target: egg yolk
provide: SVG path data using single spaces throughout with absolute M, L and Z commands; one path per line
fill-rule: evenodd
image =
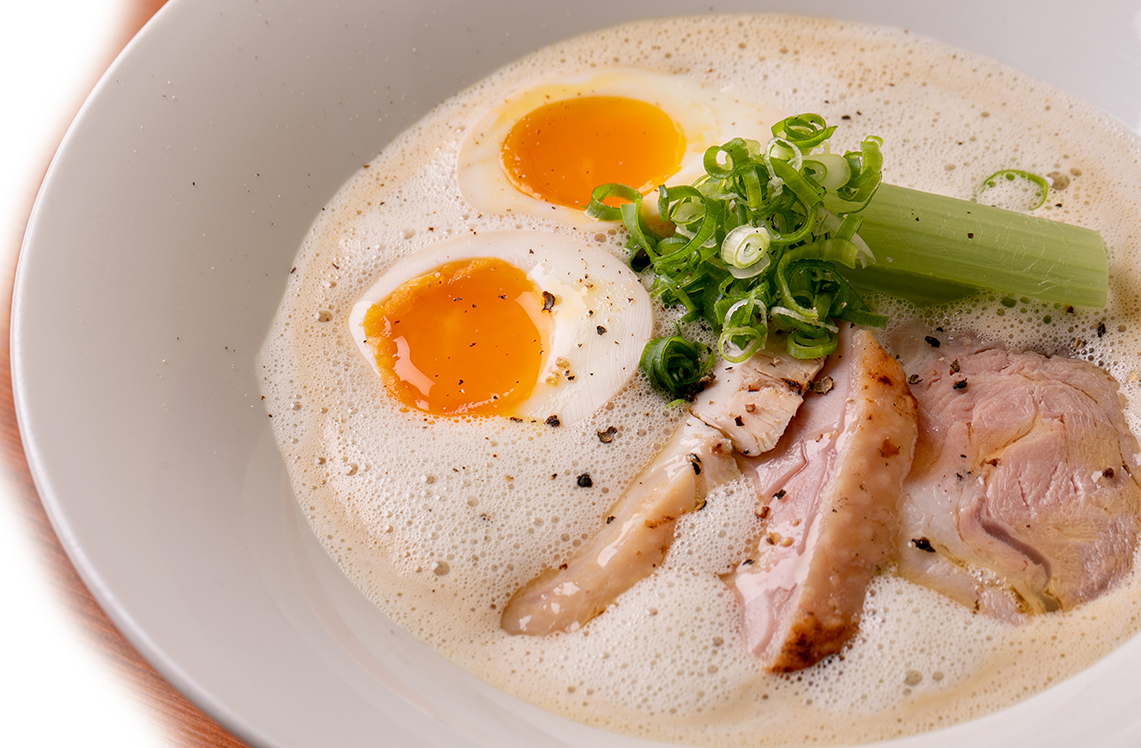
M 381 376 L 389 390 L 404 404 L 437 415 L 508 414 L 531 394 L 542 368 L 551 333 L 551 314 L 545 310 L 542 292 L 520 268 L 497 258 L 479 258 L 448 263 L 401 285 L 390 296 L 369 308 L 362 323 L 367 342 L 373 348 Z
M 510 181 L 522 192 L 538 199 L 564 206 L 582 209 L 589 203 L 592 190 L 601 184 L 618 182 L 632 186 L 645 194 L 677 172 L 686 148 L 684 135 L 672 118 L 656 106 L 639 100 L 608 96 L 589 96 L 553 102 L 532 111 L 514 125 L 502 144 L 501 164 Z

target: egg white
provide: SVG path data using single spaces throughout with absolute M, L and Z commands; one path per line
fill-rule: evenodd
M 364 320 L 368 309 L 407 282 L 452 261 L 494 256 L 521 269 L 542 291 L 554 294 L 551 337 L 539 378 L 531 395 L 510 414 L 518 417 L 544 419 L 556 414 L 562 422 L 571 423 L 590 415 L 621 390 L 637 370 L 642 351 L 650 338 L 652 319 L 651 300 L 635 274 L 611 253 L 565 235 L 532 231 L 493 231 L 447 239 L 426 247 L 392 265 L 353 306 L 348 319 L 351 334 L 365 358 L 379 374 L 379 367 L 365 339 Z
M 501 147 L 512 127 L 522 118 L 539 107 L 558 101 L 587 96 L 614 96 L 643 101 L 655 105 L 672 118 L 685 136 L 686 148 L 679 171 L 666 182 L 670 185 L 691 183 L 705 173 L 702 163 L 705 150 L 735 137 L 746 137 L 768 141 L 771 125 L 785 116 L 776 108 L 742 101 L 683 75 L 672 75 L 625 67 L 608 67 L 562 76 L 524 88 L 506 97 L 469 126 L 460 145 L 457 168 L 460 190 L 465 200 L 476 210 L 491 213 L 521 213 L 586 227 L 596 222 L 580 210 L 550 203 L 520 192 L 504 174 L 500 161 Z

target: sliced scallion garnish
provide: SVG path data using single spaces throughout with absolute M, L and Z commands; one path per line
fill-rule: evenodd
M 986 205 L 998 205 L 991 198 L 1002 192 L 1016 192 L 1022 199 L 1022 204 L 1017 206 L 1011 205 L 1008 198 L 1000 202 L 1005 207 L 1029 212 L 1035 210 L 1044 204 L 1048 196 L 1050 186 L 1045 178 L 1027 171 L 1014 169 L 1005 169 L 997 172 L 986 178 L 976 192 L 975 201 Z
M 640 366 L 653 386 L 669 394 L 675 399 L 684 398 L 693 392 L 699 383 L 712 367 L 714 360 L 713 355 L 709 348 L 702 343 L 690 341 L 680 335 L 652 339 L 643 350 Z
M 786 344 L 793 355 L 819 355 L 816 351 L 834 347 L 837 327 L 833 321 L 857 314 L 864 323 L 881 323 L 832 264 L 861 267 L 875 260 L 855 235 L 860 221 L 843 215 L 867 203 L 880 181 L 879 139 L 867 138 L 858 150 L 840 156 L 827 152 L 826 144 L 834 129 L 816 114 L 804 114 L 775 124 L 768 144 L 737 138 L 708 149 L 703 160 L 707 175 L 690 186 L 659 187 L 657 205 L 660 216 L 674 227 L 673 236 L 657 236 L 642 216 L 642 195 L 623 185 L 603 185 L 596 189 L 587 213 L 605 220 L 622 220 L 629 234 L 628 249 L 646 259 L 655 276 L 652 292 L 667 304 L 685 306 L 684 322 L 704 318 L 718 333 L 718 351 L 729 361 L 742 361 L 767 342 L 770 326 L 793 332 Z M 630 202 L 618 209 L 603 203 L 613 196 Z M 841 216 L 826 207 L 829 199 L 841 206 Z

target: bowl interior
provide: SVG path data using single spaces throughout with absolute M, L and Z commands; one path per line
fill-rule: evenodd
M 488 687 L 389 622 L 345 579 L 311 533 L 296 504 L 261 403 L 254 360 L 280 299 L 292 259 L 314 216 L 347 178 L 433 105 L 524 53 L 567 36 L 629 20 L 694 12 L 681 0 L 563 5 L 442 1 L 239 4 L 218 0 L 173 0 L 135 39 L 86 103 L 54 161 L 33 214 L 18 271 L 12 339 L 19 419 L 34 476 L 60 537 L 88 584 L 123 631 L 173 683 L 245 740 L 265 746 L 362 746 L 385 742 L 407 746 L 647 745 L 557 718 Z M 1065 2 L 918 4 L 898 0 L 855 6 L 841 2 L 741 2 L 702 6 L 715 12 L 782 11 L 894 25 L 989 55 L 1080 95 L 1135 128 L 1140 122 L 1141 12 L 1112 4 L 1084 5 L 1074 13 Z M 934 734 L 900 741 L 899 746 L 1002 745 L 1015 736 L 1057 746 L 1097 734 L 1105 746 L 1141 743 L 1141 727 L 1120 695 L 1141 690 L 1141 642 L 1134 641 L 1096 667 L 1008 711 Z

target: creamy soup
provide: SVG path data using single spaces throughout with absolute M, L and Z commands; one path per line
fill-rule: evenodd
M 1005 167 L 1051 175 L 1054 187 L 1038 215 L 1100 230 L 1110 255 L 1110 302 L 1107 310 L 1085 310 L 986 296 L 947 308 L 919 311 L 886 299 L 868 299 L 896 323 L 974 330 L 1009 344 L 1089 359 L 1113 372 L 1129 401 L 1128 420 L 1136 434 L 1141 425 L 1139 251 L 1136 227 L 1141 225 L 1141 151 L 1136 136 L 1110 118 L 1052 88 L 979 56 L 897 30 L 761 14 L 674 19 L 621 26 L 542 49 L 440 105 L 349 180 L 316 219 L 298 255 L 282 305 L 260 358 L 266 404 L 299 501 L 326 550 L 385 614 L 488 683 L 559 714 L 616 731 L 695 745 L 753 746 L 851 743 L 921 732 L 1001 709 L 1092 664 L 1138 630 L 1141 584 L 1134 578 L 1093 603 L 1016 626 L 988 619 L 885 571 L 872 582 L 859 634 L 842 655 L 787 677 L 765 673 L 745 649 L 739 603 L 719 577 L 745 558 L 760 529 L 751 493 L 731 484 L 714 493 L 703 510 L 683 517 L 665 564 L 580 631 L 541 638 L 509 635 L 499 628 L 501 610 L 514 591 L 545 569 L 559 564 L 602 525 L 608 509 L 669 436 L 682 415 L 638 377 L 585 419 L 555 427 L 538 418 L 430 417 L 391 398 L 350 332 L 349 311 L 380 274 L 395 262 L 441 240 L 499 229 L 555 232 L 623 257 L 621 228 L 563 216 L 574 211 L 529 212 L 510 200 L 502 210 L 473 207 L 461 194 L 458 153 L 469 130 L 518 94 L 555 80 L 622 67 L 684 77 L 705 94 L 691 106 L 725 110 L 734 134 L 766 140 L 769 129 L 750 114 L 816 112 L 838 126 L 835 149 L 854 148 L 866 134 L 883 137 L 886 182 L 969 199 L 986 176 Z M 657 312 L 658 333 L 671 329 L 670 315 Z

